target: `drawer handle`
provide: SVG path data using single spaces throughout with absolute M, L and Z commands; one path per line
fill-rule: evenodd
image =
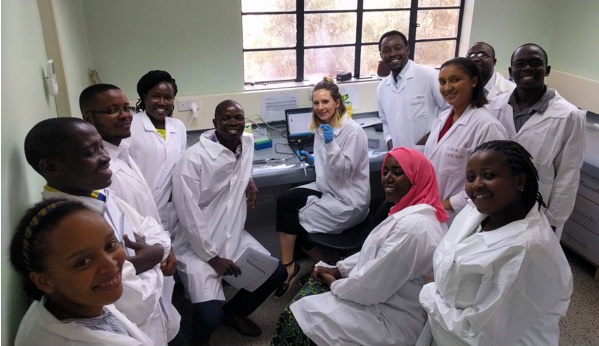
M 583 212 L 576 207 L 574 207 L 574 211 L 585 217 L 590 220 L 593 221 L 595 220 L 594 217 L 591 216 Z
M 580 184 L 596 192 L 599 192 L 599 188 L 592 185 L 588 183 L 583 180 L 580 180 Z

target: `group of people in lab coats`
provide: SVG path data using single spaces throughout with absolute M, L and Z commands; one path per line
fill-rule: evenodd
M 378 41 L 381 58 L 391 71 L 376 90 L 388 153 L 384 160 L 381 181 L 387 200 L 393 204 L 388 217 L 371 232 L 360 252 L 333 265 L 322 262 L 322 253 L 303 239 L 307 232 L 338 233 L 363 221 L 369 212 L 370 186 L 366 133 L 347 115 L 337 85 L 327 76 L 312 89 L 315 153 L 297 152 L 298 159 L 316 167 L 316 182 L 290 190 L 277 201 L 277 234 L 282 258 L 272 274 L 253 292 L 242 289 L 224 305 L 223 280 L 241 273 L 235 262 L 248 247 L 270 257 L 270 253 L 244 229 L 247 207 L 255 204 L 257 189 L 252 180 L 253 137 L 244 133 L 245 115 L 240 103 L 225 99 L 215 108 L 214 130 L 204 131 L 195 145 L 187 149 L 185 126 L 171 116 L 178 85 L 166 71 L 150 71 L 137 82 L 139 100 L 134 108 L 119 88 L 109 84 L 91 85 L 80 94 L 82 118 L 47 119 L 34 126 L 25 139 L 26 160 L 46 181 L 41 201 L 24 215 L 11 244 L 11 262 L 24 279 L 27 294 L 34 300 L 20 326 L 16 345 L 45 344 L 184 345 L 179 314 L 172 303 L 176 271 L 193 306 L 193 344 L 207 345 L 214 330 L 225 322 L 247 337 L 261 335 L 261 328 L 247 317 L 271 294 L 283 297 L 300 274 L 294 252 L 298 244 L 316 264 L 308 283 L 282 314 L 272 344 L 418 345 L 559 344 L 559 318 L 566 313 L 572 289 L 572 274 L 555 235 L 572 211 L 584 146 L 585 115 L 543 82 L 550 71 L 546 52 L 536 44 L 523 44 L 513 52 L 509 71 L 515 85 L 493 71 L 495 51 L 482 41 L 471 46 L 466 57 L 447 60 L 438 71 L 410 61 L 407 38 L 399 31 L 389 31 Z

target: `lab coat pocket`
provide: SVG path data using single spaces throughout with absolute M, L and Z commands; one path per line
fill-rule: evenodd
M 469 152 L 468 148 L 461 147 L 449 145 L 445 145 L 442 149 L 441 157 L 438 169 L 443 175 L 461 178 L 465 176 L 466 165 L 469 156 Z
M 410 97 L 408 101 L 409 109 L 408 115 L 409 119 L 413 121 L 420 120 L 426 120 L 427 112 L 427 104 L 425 95 L 417 95 Z

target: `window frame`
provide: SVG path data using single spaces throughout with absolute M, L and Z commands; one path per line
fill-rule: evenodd
M 304 75 L 304 50 L 311 49 L 346 47 L 353 47 L 355 51 L 353 77 L 353 79 L 360 79 L 361 59 L 362 47 L 371 46 L 373 45 L 378 46 L 378 42 L 362 42 L 362 37 L 363 19 L 364 13 L 375 12 L 397 12 L 410 11 L 410 16 L 409 31 L 407 35 L 408 42 L 408 46 L 410 50 L 409 59 L 414 60 L 415 49 L 417 44 L 421 42 L 455 41 L 455 48 L 454 57 L 458 56 L 464 13 L 464 9 L 466 0 L 460 0 L 459 6 L 442 6 L 418 7 L 419 0 L 411 0 L 410 8 L 386 8 L 364 9 L 364 0 L 356 0 L 357 4 L 356 9 L 340 10 L 304 10 L 304 0 L 296 0 L 296 11 L 285 11 L 241 12 L 241 16 L 248 15 L 272 15 L 291 14 L 296 16 L 296 47 L 256 48 L 247 49 L 242 46 L 242 53 L 253 52 L 295 50 L 296 58 L 296 78 L 284 80 L 271 80 L 247 82 L 244 77 L 244 85 L 249 86 L 258 83 L 286 83 L 291 82 L 302 83 L 307 81 Z M 306 14 L 322 14 L 325 13 L 356 13 L 356 39 L 354 44 L 311 45 L 304 45 L 304 19 Z M 449 9 L 459 9 L 456 37 L 452 37 L 423 39 L 416 39 L 416 31 L 420 24 L 416 21 L 419 10 L 446 10 Z

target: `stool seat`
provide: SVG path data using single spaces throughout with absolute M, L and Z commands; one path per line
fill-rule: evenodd
M 319 247 L 327 249 L 336 252 L 341 256 L 345 257 L 357 252 L 361 249 L 363 243 L 374 227 L 373 225 L 372 218 L 369 216 L 359 224 L 340 233 L 335 234 L 317 233 L 309 233 L 307 236 L 307 240 Z

